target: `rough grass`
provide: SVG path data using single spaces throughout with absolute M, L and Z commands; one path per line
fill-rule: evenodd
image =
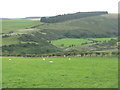
M 3 60 L 3 88 L 117 88 L 118 86 L 118 65 L 117 67 L 118 61 L 116 57 L 70 57 L 71 59 L 70 61 L 68 56 L 63 58 L 62 57 L 58 58 L 46 58 L 46 60 L 44 60 L 41 58 L 33 58 L 7 57 L 3 57 L 2 62 Z M 55 63 L 49 63 L 49 61 L 53 61 Z M 10 62 L 9 59 L 12 59 Z

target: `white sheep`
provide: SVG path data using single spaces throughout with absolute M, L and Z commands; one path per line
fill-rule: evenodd
M 8 60 L 11 61 L 11 59 Z
M 42 59 L 45 60 L 45 58 Z
M 66 55 L 63 56 L 66 57 Z
M 53 61 L 49 61 L 49 63 L 53 63 Z

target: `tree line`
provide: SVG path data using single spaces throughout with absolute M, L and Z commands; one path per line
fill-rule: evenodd
M 59 15 L 51 17 L 41 17 L 41 21 L 40 19 L 41 22 L 50 23 L 62 22 L 68 20 L 77 19 L 86 17 L 100 15 L 104 14 L 108 14 L 108 12 L 107 11 L 102 11 L 104 12 L 78 12 L 73 14 L 69 14 Z

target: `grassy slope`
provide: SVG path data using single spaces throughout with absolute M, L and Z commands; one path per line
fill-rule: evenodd
M 100 34 L 100 33 L 104 34 L 106 32 L 116 32 L 118 31 L 117 26 L 118 28 L 117 23 L 117 15 L 114 15 L 114 18 L 113 15 L 103 15 L 101 16 L 97 16 L 84 18 L 71 20 L 59 23 L 47 24 L 39 27 L 37 28 L 43 29 L 47 29 L 52 31 L 53 29 L 55 33 L 56 30 L 56 32 L 62 30 L 60 31 L 64 32 L 64 30 L 72 31 L 77 30 L 83 31 L 88 30 L 88 31 Z
M 2 31 L 3 33 L 7 33 L 18 30 L 19 29 L 29 28 L 30 27 L 41 24 L 42 23 L 38 21 L 34 21 L 22 19 L 9 19 L 5 20 L 2 20 Z
M 7 57 L 3 57 L 3 88 L 117 88 L 118 83 L 117 79 L 118 71 L 117 62 L 117 58 L 113 57 L 103 57 L 105 58 L 99 57 L 89 57 L 91 58 L 86 57 L 80 58 L 82 57 L 71 57 L 71 61 L 70 59 L 69 61 L 67 57 L 63 58 L 48 58 L 44 61 L 43 62 L 42 58 L 25 58 Z M 48 61 L 52 61 L 51 60 L 55 63 L 48 63 Z M 12 61 L 7 60 L 9 59 L 12 59 Z
M 42 23 L 38 21 L 34 21 L 22 19 L 11 19 L 9 20 L 3 20 L 3 33 L 9 33 L 9 32 L 13 31 L 13 33 L 10 33 L 9 36 L 10 37 L 6 37 L 2 38 L 2 46 L 7 45 L 12 45 L 11 47 L 8 46 L 4 48 L 5 47 L 3 47 L 3 53 L 5 52 L 5 54 L 7 50 L 8 52 L 12 51 L 11 54 L 14 53 L 14 54 L 27 53 L 27 54 L 30 53 L 28 54 L 33 53 L 38 53 L 53 52 L 57 51 L 57 48 L 49 43 L 48 44 L 47 40 L 42 40 L 42 38 L 38 38 L 37 36 L 34 36 L 30 33 L 28 33 L 32 31 L 33 32 L 37 30 L 29 27 L 36 26 L 42 24 Z M 22 34 L 27 34 L 25 38 L 25 35 L 23 38 Z M 24 39 L 21 40 L 19 39 L 20 37 Z M 15 45 L 14 47 L 13 45 L 14 43 Z M 5 36 L 5 34 L 2 35 Z M 27 43 L 32 43 L 30 44 Z M 4 52 L 4 50 L 5 48 L 5 50 Z M 22 44 L 19 44 L 20 43 Z
M 34 21 L 23 19 L 5 19 L 7 20 L 2 20 L 2 32 L 4 33 L 8 33 L 14 31 L 14 32 L 25 33 L 29 33 L 27 32 L 32 31 L 32 29 L 24 29 L 27 28 L 41 24 L 42 23 L 38 21 Z M 9 45 L 14 44 L 18 44 L 19 42 L 18 37 L 20 37 L 15 34 L 10 35 L 12 36 L 6 38 L 2 38 L 2 45 Z

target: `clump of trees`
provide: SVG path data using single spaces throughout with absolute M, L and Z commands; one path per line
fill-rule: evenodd
M 82 18 L 92 16 L 100 15 L 104 14 L 108 14 L 108 12 L 104 11 L 106 12 L 102 11 L 104 12 L 79 12 L 72 14 L 67 14 L 61 15 L 50 17 L 42 17 L 40 21 L 43 22 L 48 23 L 52 23 L 61 22 L 69 20 Z

